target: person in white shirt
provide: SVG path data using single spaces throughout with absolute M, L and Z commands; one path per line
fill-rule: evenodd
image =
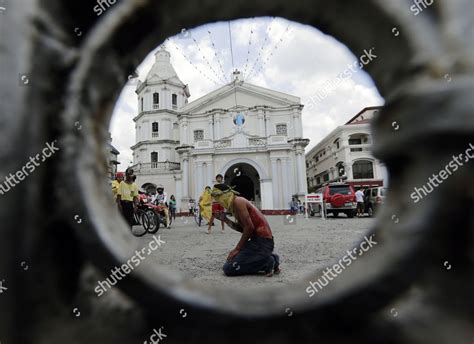
M 170 229 L 170 222 L 169 211 L 167 201 L 167 194 L 168 193 L 164 192 L 164 188 L 162 185 L 158 185 L 156 195 L 154 196 L 153 203 L 164 206 L 163 209 L 165 220 L 165 224 L 166 228 Z
M 364 193 L 363 189 L 360 189 L 355 193 L 357 205 L 357 216 L 359 217 L 363 217 L 364 215 L 365 206 L 364 203 Z

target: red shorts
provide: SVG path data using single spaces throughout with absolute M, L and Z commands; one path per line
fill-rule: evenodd
M 213 202 L 212 205 L 212 213 L 221 213 L 225 211 L 224 207 L 222 207 L 219 203 L 215 202 Z

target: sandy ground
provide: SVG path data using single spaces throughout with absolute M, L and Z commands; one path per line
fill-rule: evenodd
M 225 287 L 243 285 L 250 287 L 282 286 L 305 276 L 311 276 L 312 272 L 323 268 L 345 255 L 347 250 L 354 246 L 365 234 L 374 223 L 374 219 L 368 218 L 359 219 L 357 218 L 349 219 L 342 215 L 336 219 L 331 218 L 324 220 L 317 217 L 306 219 L 301 215 L 297 215 L 291 224 L 285 216 L 267 216 L 275 238 L 275 253 L 280 254 L 282 274 L 273 277 L 255 276 L 227 277 L 222 273 L 222 267 L 229 252 L 236 246 L 241 234 L 226 227 L 225 232 L 221 231 L 219 221 L 213 228 L 211 235 L 206 234 L 206 226 L 198 227 L 192 218 L 177 218 L 170 229 L 160 228 L 158 234 L 166 243 L 146 259 L 164 265 L 172 270 L 182 272 L 197 282 L 218 287 Z M 138 246 L 144 247 L 150 240 L 150 235 L 139 238 Z

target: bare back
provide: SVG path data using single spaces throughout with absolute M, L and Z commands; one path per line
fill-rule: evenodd
M 246 199 L 242 197 L 237 196 L 234 202 L 234 211 L 236 218 L 240 224 L 244 224 L 250 220 L 252 229 L 252 236 L 256 236 L 266 238 L 273 238 L 272 232 L 268 223 L 264 215 L 251 203 Z M 248 216 L 249 219 L 245 218 Z

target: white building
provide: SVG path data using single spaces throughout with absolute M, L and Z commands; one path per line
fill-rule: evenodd
M 109 134 L 109 135 L 106 147 L 107 147 L 108 159 L 108 174 L 110 179 L 113 180 L 115 179 L 115 176 L 118 170 L 118 166 L 120 163 L 118 160 L 118 156 L 120 153 L 112 144 L 112 139 L 110 133 Z
M 136 144 L 132 147 L 137 184 L 145 189 L 162 183 L 168 195 L 175 194 L 179 208 L 186 209 L 189 198 L 198 199 L 205 186 L 213 186 L 216 174 L 222 174 L 227 184 L 234 186 L 245 197 L 264 210 L 286 210 L 293 195 L 303 196 L 307 191 L 304 148 L 310 141 L 303 138 L 301 113 L 303 106 L 297 97 L 264 88 L 241 81 L 239 71 L 234 72 L 232 82 L 188 104 L 189 89 L 178 77 L 170 62 L 170 53 L 160 47 L 156 54 L 156 61 L 143 83 L 139 83 L 137 90 L 139 107 L 138 114 L 134 119 L 136 126 Z
M 338 127 L 334 130 L 306 154 L 306 163 L 308 188 L 311 193 L 322 185 L 326 183 L 342 181 L 348 182 L 355 187 L 385 186 L 388 178 L 385 166 L 371 155 L 372 137 L 370 131 L 370 121 L 374 115 L 382 107 L 367 107 L 362 110 L 344 125 Z

